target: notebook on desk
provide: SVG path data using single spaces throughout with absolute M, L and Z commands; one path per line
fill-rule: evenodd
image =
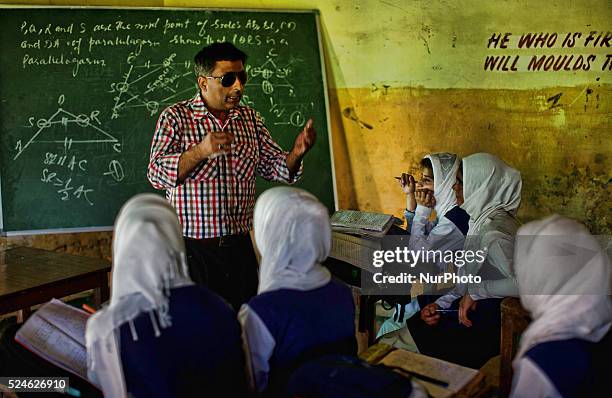
M 85 339 L 85 333 L 86 323 L 89 315 L 83 311 L 56 299 L 52 299 L 32 314 L 15 335 L 15 340 L 31 352 L 69 372 L 87 380 L 87 357 Z
M 429 396 L 436 398 L 463 398 L 480 396 L 484 389 L 484 376 L 480 371 L 417 353 L 395 348 L 385 344 L 378 343 L 368 348 L 365 352 L 360 354 L 361 358 L 372 364 L 383 365 L 412 377 L 426 389 Z
M 333 230 L 339 232 L 378 237 L 384 236 L 389 230 L 393 224 L 395 218 L 391 215 L 370 212 L 366 212 L 351 210 L 339 210 L 334 213 L 330 219 L 330 222 Z

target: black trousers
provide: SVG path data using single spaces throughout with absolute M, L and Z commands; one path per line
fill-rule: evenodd
M 407 325 L 420 353 L 472 368 L 478 369 L 491 358 L 499 354 L 500 350 L 501 318 L 500 304 L 502 299 L 492 298 L 478 301 L 476 311 L 468 313 L 468 317 L 472 321 L 473 327 L 467 327 L 458 323 L 458 313 L 443 314 L 437 326 L 428 326 L 420 317 L 420 311 L 407 320 Z M 441 296 L 417 296 L 421 308 L 434 301 Z M 460 298 L 452 302 L 451 309 L 458 309 Z
M 258 264 L 249 234 L 243 235 L 234 235 L 213 239 L 197 239 L 185 238 L 188 265 L 191 278 L 196 284 L 207 287 L 225 299 L 233 308 L 237 312 L 242 304 L 246 303 L 249 299 L 257 294 L 258 280 Z

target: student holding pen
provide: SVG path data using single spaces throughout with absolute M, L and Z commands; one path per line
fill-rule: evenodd
M 519 295 L 512 264 L 515 234 L 519 224 L 515 216 L 520 204 L 522 182 L 520 173 L 495 156 L 485 153 L 477 153 L 464 158 L 454 186 L 458 203 L 470 215 L 469 230 L 463 250 L 474 252 L 485 251 L 484 262 L 477 259 L 468 262 L 457 271 L 462 275 L 480 275 L 482 283 L 458 285 L 434 302 L 422 307 L 421 312 L 408 320 L 408 327 L 421 353 L 473 368 L 479 368 L 489 359 L 499 353 L 500 323 L 500 302 L 503 297 Z M 440 309 L 457 309 L 457 315 L 442 316 Z
M 460 161 L 456 154 L 448 153 L 433 153 L 424 157 L 420 162 L 421 170 L 421 179 L 417 182 L 413 176 L 405 173 L 399 179 L 399 184 L 406 196 L 406 203 L 405 216 L 407 223 L 407 228 L 410 232 L 409 250 L 424 250 L 455 251 L 463 248 L 468 227 L 469 216 L 457 205 L 453 187 Z M 395 314 L 383 323 L 379 332 L 379 336 L 393 331 L 403 326 L 406 319 L 419 310 L 419 304 L 416 299 L 402 309 L 400 304 L 396 305 Z M 448 265 L 444 263 L 434 263 L 432 268 L 436 271 L 445 271 Z M 435 210 L 436 217 L 434 221 L 430 221 L 431 214 Z

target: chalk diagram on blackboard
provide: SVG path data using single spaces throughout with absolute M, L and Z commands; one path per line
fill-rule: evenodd
M 268 102 L 268 112 L 273 116 L 272 125 L 290 125 L 298 127 L 302 127 L 306 121 L 305 114 L 310 113 L 314 108 L 313 101 L 307 104 L 297 100 L 296 89 L 294 85 L 290 82 L 290 76 L 294 70 L 293 65 L 302 61 L 296 58 L 291 58 L 283 67 L 275 62 L 275 52 L 271 51 L 272 56 L 268 56 L 265 62 L 260 65 L 255 66 L 247 65 L 246 68 L 249 79 L 246 86 L 260 89 L 267 98 Z M 242 101 L 245 105 L 255 106 L 246 93 Z M 285 97 L 281 100 L 276 99 L 281 92 L 285 92 L 288 97 L 296 99 L 288 101 Z
M 123 76 L 123 81 L 111 83 L 110 92 L 118 94 L 114 98 L 111 118 L 116 119 L 128 108 L 145 108 L 151 116 L 156 115 L 161 106 L 171 105 L 178 96 L 190 92 L 196 92 L 193 77 L 193 70 L 184 71 L 190 69 L 191 63 L 187 61 L 183 63 L 175 63 L 176 53 L 173 53 L 163 60 L 161 64 L 152 64 L 150 60 L 141 65 L 130 64 L 128 71 Z M 188 82 L 188 89 L 182 87 Z
M 30 117 L 28 127 L 37 127 L 38 129 L 26 143 L 22 145 L 22 140 L 18 140 L 15 149 L 17 153 L 13 158 L 15 161 L 31 144 L 44 143 L 64 143 L 69 140 L 72 144 L 89 144 L 108 143 L 113 144 L 113 150 L 119 154 L 121 151 L 121 145 L 118 140 L 114 136 L 92 123 L 95 121 L 99 126 L 101 123 L 98 117 L 100 113 L 98 110 L 91 111 L 89 115 L 83 114 L 75 114 L 60 107 L 48 119 L 40 118 L 35 122 L 36 117 Z M 64 98 L 62 94 L 59 101 L 60 105 L 64 103 Z M 64 127 L 63 132 L 61 128 L 57 128 L 58 125 Z M 80 130 L 75 127 L 77 126 L 82 128 Z
M 294 87 L 287 78 L 292 71 L 291 66 L 282 67 L 278 67 L 272 58 L 268 58 L 262 65 L 249 67 L 247 64 L 247 72 L 250 79 L 246 86 L 253 85 L 258 85 L 264 94 L 270 95 L 274 92 L 275 88 L 282 87 L 288 88 L 288 95 L 295 98 L 295 91 Z M 270 80 L 273 78 L 279 79 L 280 83 L 274 83 Z M 259 76 L 263 79 L 260 84 L 257 81 Z

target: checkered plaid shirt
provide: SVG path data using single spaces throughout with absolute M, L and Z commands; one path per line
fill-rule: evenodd
M 231 110 L 224 125 L 208 111 L 199 93 L 193 99 L 177 103 L 165 109 L 159 117 L 152 143 L 147 176 L 154 188 L 166 190 L 166 197 L 176 210 L 183 229 L 184 236 L 197 239 L 215 237 L 248 232 L 251 227 L 255 198 L 255 173 L 267 180 L 294 183 L 302 175 L 302 166 L 297 174 L 292 178 L 286 164 L 286 153 L 272 139 L 259 114 L 251 108 L 243 106 L 236 107 Z M 178 165 L 181 154 L 203 140 L 205 136 L 214 131 L 228 131 L 234 135 L 231 152 L 202 162 L 192 171 L 182 184 L 178 184 Z

